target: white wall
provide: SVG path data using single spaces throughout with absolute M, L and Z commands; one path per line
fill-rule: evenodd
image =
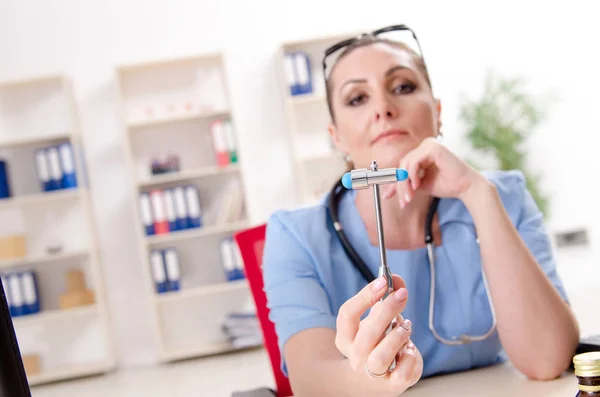
M 544 174 L 546 187 L 553 193 L 552 229 L 592 224 L 600 218 L 598 208 L 592 207 L 599 166 L 596 158 L 600 117 L 597 95 L 600 84 L 596 21 L 593 2 L 583 0 L 558 3 L 513 1 L 390 1 L 372 0 L 365 2 L 336 1 L 214 0 L 196 1 L 106 0 L 100 1 L 58 0 L 50 2 L 26 0 L 0 0 L 0 80 L 63 72 L 74 78 L 99 228 L 109 302 L 114 320 L 114 331 L 120 363 L 127 366 L 155 361 L 152 336 L 140 330 L 150 329 L 149 304 L 143 300 L 143 283 L 132 215 L 133 191 L 124 172 L 123 130 L 115 103 L 114 67 L 120 64 L 221 50 L 225 51 L 235 119 L 241 133 L 240 149 L 248 167 L 250 210 L 255 221 L 264 219 L 274 209 L 292 204 L 294 196 L 285 130 L 281 92 L 276 74 L 275 51 L 281 41 L 377 27 L 393 23 L 407 23 L 417 31 L 430 67 L 437 94 L 443 99 L 445 141 L 458 150 L 461 145 L 457 109 L 460 91 L 475 93 L 480 89 L 486 68 L 492 65 L 496 71 L 526 75 L 536 90 L 556 90 L 562 99 L 555 107 L 548 122 L 532 142 L 532 161 Z M 257 147 L 269 144 L 268 152 Z

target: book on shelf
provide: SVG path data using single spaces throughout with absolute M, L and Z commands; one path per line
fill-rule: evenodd
M 219 203 L 220 203 L 217 214 L 215 225 L 223 225 L 243 220 L 244 216 L 244 201 L 242 189 L 237 182 L 228 184 L 223 190 L 220 195 Z

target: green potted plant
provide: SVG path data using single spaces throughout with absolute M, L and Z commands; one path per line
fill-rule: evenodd
M 548 219 L 549 197 L 542 192 L 539 186 L 541 176 L 528 168 L 526 163 L 527 139 L 544 119 L 547 105 L 540 98 L 536 98 L 527 92 L 523 78 L 505 78 L 489 72 L 486 77 L 483 93 L 480 98 L 473 100 L 464 97 L 461 104 L 459 118 L 466 128 L 466 136 L 472 148 L 476 154 L 493 158 L 497 169 L 504 170 L 520 170 L 525 175 L 527 186 L 540 210 Z M 476 168 L 482 168 L 470 157 L 469 162 Z

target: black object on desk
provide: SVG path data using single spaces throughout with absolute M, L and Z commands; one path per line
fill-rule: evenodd
M 577 348 L 576 354 L 585 353 L 593 351 L 600 351 L 600 334 L 592 335 L 581 338 L 580 342 Z
M 0 397 L 31 397 L 31 394 L 21 355 L 9 310 L 4 289 L 2 283 L 0 283 Z

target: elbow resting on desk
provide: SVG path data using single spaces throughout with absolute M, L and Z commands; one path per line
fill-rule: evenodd
M 542 343 L 532 343 L 531 348 L 512 359 L 513 365 L 521 372 L 530 379 L 543 381 L 555 379 L 563 374 L 569 367 L 579 342 L 579 327 L 576 320 L 573 319 L 572 322 L 567 322 L 562 330 L 558 330 L 554 337 L 559 343 L 548 340 L 546 344 Z

